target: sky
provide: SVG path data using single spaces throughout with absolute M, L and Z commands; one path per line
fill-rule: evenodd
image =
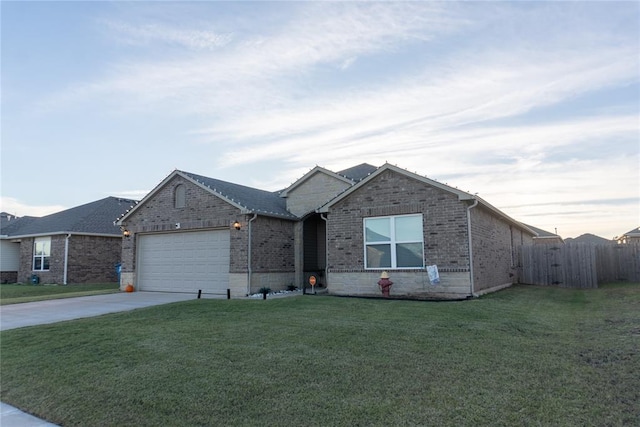
M 640 226 L 640 2 L 113 2 L 1 1 L 0 6 L 1 32 L 1 210 L 17 215 L 41 216 L 111 196 L 141 199 L 175 169 L 267 190 L 284 189 L 317 165 L 336 172 L 364 162 L 379 166 L 387 162 L 481 197 L 518 221 L 572 238 L 588 232 L 609 239 Z

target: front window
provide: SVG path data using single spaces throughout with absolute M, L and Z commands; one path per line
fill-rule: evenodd
M 399 216 L 364 218 L 365 248 L 365 265 L 367 269 L 398 268 L 424 268 L 422 215 L 405 215 Z
M 34 242 L 34 252 L 33 271 L 44 271 L 49 270 L 49 263 L 51 251 L 51 237 L 45 237 L 43 238 L 36 238 Z

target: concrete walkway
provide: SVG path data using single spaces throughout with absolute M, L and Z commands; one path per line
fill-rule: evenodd
M 0 306 L 0 330 L 6 330 L 96 316 L 181 301 L 196 299 L 198 295 L 192 294 L 150 292 L 140 292 L 124 293 L 111 294 L 61 299 L 10 305 Z M 55 427 L 55 425 L 25 413 L 10 405 L 0 402 L 0 427 Z

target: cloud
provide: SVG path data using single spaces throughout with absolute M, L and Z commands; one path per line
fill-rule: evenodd
M 107 196 L 120 197 L 118 198 L 130 199 L 140 201 L 144 196 L 148 194 L 150 190 L 123 190 L 121 191 L 117 191 L 109 192 Z
M 635 77 L 635 64 L 619 52 L 609 52 L 586 61 L 578 53 L 553 62 L 544 57 L 535 58 L 534 65 L 522 64 L 517 73 L 510 62 L 504 63 L 499 60 L 470 67 L 450 74 L 435 73 L 441 77 L 434 79 L 425 76 L 411 78 L 393 85 L 340 95 L 330 93 L 323 98 L 293 103 L 289 108 L 261 111 L 250 111 L 200 131 L 201 136 L 209 133 L 210 140 L 232 141 L 237 144 L 234 150 L 221 158 L 220 164 L 233 165 L 248 163 L 266 158 L 294 161 L 301 153 L 301 147 L 309 147 L 306 152 L 313 151 L 313 147 L 324 146 L 323 155 L 336 158 L 336 154 L 345 155 L 387 151 L 392 140 L 394 149 L 400 145 L 406 149 L 436 148 L 440 144 L 463 146 L 477 152 L 474 147 L 501 146 L 500 142 L 527 146 L 527 150 L 557 145 L 557 139 L 569 139 L 571 143 L 580 137 L 606 136 L 615 133 L 636 131 L 638 118 L 632 117 L 598 119 L 600 127 L 593 126 L 591 117 L 542 126 L 518 126 L 519 134 L 507 127 L 478 127 L 462 130 L 464 126 L 481 124 L 487 126 L 494 120 L 515 116 L 572 98 L 578 93 L 592 92 L 614 84 L 623 85 Z M 573 138 L 562 135 L 573 133 Z M 522 81 L 528 81 L 525 90 Z
M 112 33 L 116 39 L 123 43 L 134 45 L 146 45 L 158 42 L 171 45 L 176 45 L 195 50 L 210 50 L 219 48 L 226 45 L 232 41 L 232 33 L 219 33 L 212 31 L 204 30 L 182 29 L 174 28 L 156 23 L 152 24 L 133 25 L 122 22 L 109 21 L 105 21 L 104 24 Z
M 337 171 L 363 161 L 378 165 L 386 161 L 433 178 L 444 177 L 465 190 L 479 193 L 496 206 L 515 206 L 513 217 L 575 212 L 583 194 L 604 194 L 613 199 L 635 198 L 638 185 L 638 106 L 615 100 L 580 102 L 586 98 L 596 99 L 610 91 L 637 90 L 639 65 L 637 32 L 617 29 L 634 15 L 627 10 L 591 3 L 537 3 L 523 7 L 505 3 L 387 2 L 345 3 L 308 2 L 280 4 L 252 29 L 237 23 L 231 14 L 221 19 L 203 16 L 196 27 L 177 18 L 130 24 L 125 16 L 105 22 L 114 39 L 148 49 L 136 49 L 137 56 L 121 56 L 112 62 L 103 75 L 75 84 L 43 100 L 42 105 L 56 111 L 98 101 L 100 111 L 128 116 L 132 112 L 148 112 L 158 118 L 190 119 L 184 142 L 212 148 L 211 164 L 218 174 L 277 164 L 277 172 L 269 182 L 260 181 L 259 188 L 280 189 L 308 170 L 311 162 Z M 163 55 L 166 46 L 179 48 L 179 55 Z M 627 219 L 634 204 L 621 206 Z M 596 203 L 586 215 L 602 212 Z
M 67 209 L 67 207 L 59 205 L 49 205 L 39 206 L 29 205 L 18 199 L 10 197 L 0 197 L 0 210 L 20 217 L 25 216 L 30 216 L 41 217 Z
M 253 105 L 269 109 L 296 99 L 300 94 L 299 83 L 318 66 L 332 64 L 343 67 L 352 63 L 352 59 L 363 55 L 393 51 L 397 45 L 412 40 L 426 40 L 441 32 L 449 33 L 466 24 L 464 20 L 455 18 L 445 9 L 436 4 L 394 3 L 307 3 L 290 11 L 291 17 L 281 26 L 264 30 L 258 34 L 234 34 L 232 39 L 213 31 L 187 31 L 160 24 L 147 24 L 134 26 L 108 21 L 107 28 L 114 32 L 117 39 L 124 38 L 132 43 L 171 42 L 190 48 L 217 47 L 212 51 L 183 56 L 178 59 L 158 59 L 152 55 L 141 55 L 113 63 L 101 79 L 77 83 L 41 100 L 41 107 L 49 109 L 68 107 L 79 101 L 103 97 L 107 100 L 121 97 L 127 109 L 147 109 L 150 104 L 162 103 L 182 114 L 219 114 L 230 115 Z

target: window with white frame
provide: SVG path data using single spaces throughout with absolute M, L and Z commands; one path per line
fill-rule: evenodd
M 364 218 L 365 250 L 365 268 L 370 269 L 424 268 L 422 214 L 416 215 L 408 215 Z
M 33 271 L 45 271 L 49 270 L 49 263 L 51 252 L 51 237 L 43 237 L 41 238 L 36 238 L 34 242 L 34 250 Z

